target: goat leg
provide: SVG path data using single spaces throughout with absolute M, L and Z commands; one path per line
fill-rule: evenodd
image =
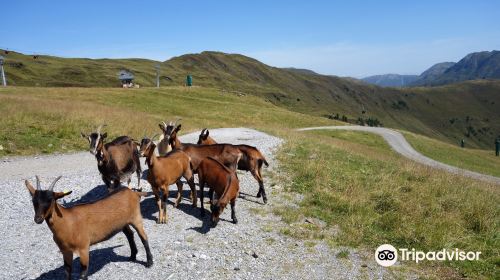
M 204 200 L 204 187 L 205 183 L 203 179 L 200 178 L 199 182 L 200 196 L 201 207 L 200 210 L 200 215 L 203 217 L 205 215 Z
M 180 202 L 182 198 L 183 184 L 181 180 L 179 178 L 176 183 L 178 191 L 177 194 L 176 200 L 174 205 L 176 208 L 178 207 Z
M 166 191 L 163 192 L 162 199 L 162 206 L 164 213 L 162 223 L 167 223 L 167 207 L 166 202 L 168 199 L 168 195 L 169 191 L 168 190 L 168 185 Z
M 235 203 L 236 199 L 232 199 L 230 203 L 231 207 L 231 217 L 234 224 L 237 224 L 238 222 L 237 217 L 236 219 Z
M 89 248 L 87 245 L 87 247 L 81 250 L 79 250 L 80 260 L 81 269 L 80 278 L 84 280 L 86 280 L 88 275 L 89 256 Z
M 61 253 L 63 253 L 64 265 L 65 270 L 66 274 L 66 279 L 71 280 L 72 269 L 73 253 L 72 251 L 65 251 Z
M 134 261 L 136 260 L 136 256 L 138 251 L 134 240 L 134 236 L 132 231 L 128 225 L 124 227 L 122 231 L 126 236 L 130 246 L 131 250 L 131 255 L 129 259 L 130 261 Z
M 162 204 L 158 191 L 154 191 L 155 199 L 157 203 L 158 209 L 159 209 L 157 222 L 158 224 L 162 222 L 163 215 Z M 155 190 L 155 188 L 152 189 Z
M 139 215 L 134 223 L 132 223 L 132 227 L 136 230 L 146 251 L 147 261 L 145 266 L 149 268 L 153 265 L 153 258 L 150 249 L 147 236 L 144 230 L 143 226 L 142 217 Z

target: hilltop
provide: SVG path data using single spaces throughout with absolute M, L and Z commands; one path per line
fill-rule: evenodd
M 400 128 L 456 144 L 464 137 L 469 147 L 492 147 L 493 139 L 500 134 L 500 124 L 493 121 L 500 118 L 500 113 L 497 109 L 500 102 L 500 81 L 471 81 L 439 87 L 425 88 L 385 88 L 364 84 L 352 79 L 293 71 L 269 66 L 252 58 L 237 54 L 229 54 L 218 52 L 206 52 L 182 55 L 163 62 L 143 59 L 104 59 L 62 58 L 50 56 L 39 56 L 36 60 L 31 56 L 10 52 L 6 57 L 6 73 L 10 85 L 29 86 L 72 87 L 119 87 L 117 76 L 118 70 L 127 69 L 135 74 L 136 82 L 143 86 L 154 86 L 155 75 L 154 64 L 161 63 L 161 77 L 168 76 L 171 80 L 162 79 L 162 86 L 183 85 L 187 73 L 193 76 L 195 85 L 241 94 L 258 96 L 268 102 L 291 110 L 318 116 L 333 118 L 340 118 L 344 115 L 350 123 L 371 121 L 375 120 L 387 127 Z

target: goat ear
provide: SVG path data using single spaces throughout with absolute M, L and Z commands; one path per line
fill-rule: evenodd
M 54 196 L 56 200 L 57 200 L 66 196 L 72 193 L 72 191 L 67 191 L 63 192 L 54 192 Z
M 206 131 L 205 138 L 209 136 L 209 130 L 207 129 Z
M 83 138 L 88 138 L 88 137 L 85 133 L 81 132 L 82 139 Z
M 27 188 L 30 193 L 30 194 L 33 198 L 35 191 L 35 189 L 28 180 L 25 180 L 25 184 Z
M 165 129 L 162 123 L 159 124 L 160 129 L 164 132 L 164 128 Z
M 107 136 L 107 132 L 106 131 L 103 135 L 102 133 L 102 139 L 104 140 Z
M 181 128 L 181 124 L 179 124 L 175 130 L 177 133 Z

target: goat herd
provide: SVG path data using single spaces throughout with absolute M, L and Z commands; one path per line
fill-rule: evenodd
M 210 137 L 207 129 L 202 130 L 197 144 L 181 143 L 177 136 L 181 126 L 178 121 L 159 124 L 162 132 L 150 138 L 144 137 L 140 143 L 127 136 L 121 136 L 108 143 L 104 143 L 108 133 L 101 133 L 102 125 L 98 127 L 96 131 L 89 134 L 81 134 L 90 142 L 90 152 L 96 157 L 100 174 L 108 189 L 109 195 L 92 203 L 82 204 L 67 208 L 61 206 L 56 201 L 72 192 L 54 192 L 54 186 L 61 176 L 54 180 L 48 189 L 42 191 L 38 175 L 36 179 L 36 190 L 29 181 L 24 181 L 31 195 L 35 213 L 34 221 L 39 225 L 45 220 L 53 234 L 53 238 L 63 255 L 64 263 L 67 279 L 71 279 L 73 253 L 80 256 L 81 271 L 80 277 L 86 280 L 89 261 L 89 246 L 106 240 L 121 231 L 126 235 L 131 249 L 130 261 L 136 260 L 137 249 L 131 227 L 137 232 L 145 248 L 147 256 L 147 268 L 152 265 L 153 261 L 143 224 L 140 206 L 140 198 L 149 195 L 140 188 L 141 168 L 139 157 L 145 157 L 148 168 L 147 179 L 151 186 L 159 209 L 158 223 L 167 223 L 166 202 L 169 192 L 169 185 L 176 183 L 178 191 L 174 206 L 178 207 L 181 197 L 183 184 L 181 178 L 186 180 L 191 189 L 190 196 L 193 208 L 197 206 L 197 194 L 194 181 L 194 174 L 198 174 L 201 203 L 200 214 L 204 217 L 204 187 L 208 185 L 210 202 L 212 227 L 216 225 L 222 212 L 229 202 L 231 206 L 231 216 L 233 223 L 237 223 L 235 211 L 235 202 L 239 192 L 239 182 L 236 169 L 250 171 L 259 184 L 258 196 L 267 202 L 261 171 L 262 165 L 268 166 L 267 161 L 257 148 L 247 145 L 218 144 Z M 138 178 L 138 188 L 133 190 L 130 185 L 131 177 L 135 172 Z M 153 139 L 161 135 L 158 144 L 158 157 L 155 151 L 157 146 Z M 128 187 L 119 187 L 126 179 Z

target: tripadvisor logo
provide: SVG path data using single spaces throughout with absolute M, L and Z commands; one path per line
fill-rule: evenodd
M 380 246 L 379 246 L 375 252 L 375 259 L 378 264 L 385 267 L 391 266 L 396 263 L 397 259 L 397 252 L 396 248 L 389 244 L 384 244 Z
M 424 260 L 433 261 L 437 260 L 440 261 L 466 261 L 464 260 L 472 261 L 479 260 L 480 252 L 475 252 L 471 251 L 467 252 L 456 249 L 443 249 L 439 251 L 430 251 L 428 252 L 418 251 L 413 248 L 410 250 L 405 248 L 401 248 L 398 250 L 393 246 L 389 244 L 383 244 L 376 249 L 375 254 L 375 259 L 378 264 L 385 267 L 391 266 L 395 264 L 399 258 L 400 261 L 413 261 L 417 263 Z

